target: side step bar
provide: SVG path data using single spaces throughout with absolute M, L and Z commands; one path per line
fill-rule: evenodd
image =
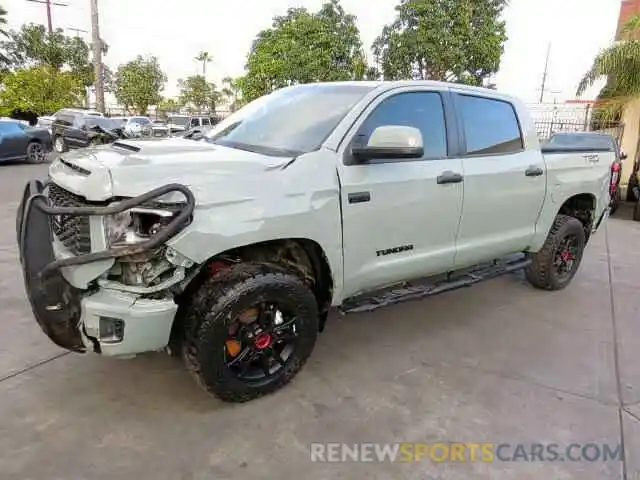
M 497 262 L 465 272 L 452 272 L 447 279 L 433 283 L 413 284 L 407 283 L 371 294 L 351 298 L 346 300 L 339 309 L 343 314 L 369 312 L 379 308 L 411 300 L 419 300 L 431 296 L 465 287 L 509 273 L 526 268 L 532 261 L 527 258 L 521 258 L 517 260 L 506 262 Z

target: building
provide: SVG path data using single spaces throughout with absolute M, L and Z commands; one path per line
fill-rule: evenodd
M 619 40 L 621 38 L 622 28 L 626 23 L 632 16 L 640 14 L 640 0 L 622 0 L 621 5 L 617 29 L 616 32 L 616 40 Z

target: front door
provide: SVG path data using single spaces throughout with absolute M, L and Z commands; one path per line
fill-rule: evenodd
M 12 159 L 26 156 L 26 152 L 27 144 L 25 135 L 23 130 L 23 126 L 17 122 L 11 121 L 0 121 L 0 159 Z
M 340 163 L 339 168 L 343 219 L 344 269 L 344 297 L 387 286 L 401 281 L 447 271 L 452 268 L 455 254 L 455 241 L 462 207 L 463 183 L 437 181 L 446 172 L 461 173 L 461 159 L 452 157 L 446 131 L 454 127 L 445 114 L 444 102 L 448 97 L 448 91 L 405 89 L 389 91 L 374 101 L 351 129 L 341 151 L 347 159 L 353 139 L 366 142 L 375 128 L 384 125 L 400 125 L 416 127 L 422 132 L 424 147 L 424 158 L 406 160 L 375 159 L 362 164 Z
M 526 145 L 525 138 L 531 135 L 523 135 L 514 106 L 510 103 L 501 99 L 461 94 L 455 94 L 456 109 L 461 120 L 466 151 L 463 159 L 464 181 L 464 203 L 457 243 L 456 268 L 463 268 L 479 262 L 492 260 L 508 254 L 525 250 L 529 245 L 535 232 L 535 226 L 546 194 L 546 169 L 542 155 L 536 145 Z

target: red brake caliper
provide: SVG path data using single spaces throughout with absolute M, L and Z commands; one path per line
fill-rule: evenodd
M 569 261 L 574 259 L 574 256 L 572 252 L 567 248 L 566 248 L 562 251 L 561 255 L 561 259 L 565 262 Z
M 266 348 L 270 346 L 272 342 L 271 334 L 267 333 L 262 333 L 255 337 L 254 343 L 256 347 L 257 348 L 261 350 Z

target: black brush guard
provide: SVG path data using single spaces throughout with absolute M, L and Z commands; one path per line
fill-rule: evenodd
M 46 184 L 37 180 L 31 180 L 25 187 L 17 213 L 16 224 L 17 239 L 26 292 L 36 319 L 44 333 L 55 343 L 61 347 L 73 351 L 84 352 L 86 349 L 82 340 L 79 324 L 81 317 L 81 295 L 83 291 L 72 286 L 64 278 L 60 272 L 61 267 L 80 265 L 102 260 L 138 254 L 157 248 L 181 231 L 189 222 L 195 207 L 195 197 L 189 188 L 179 184 L 169 184 L 111 206 L 58 207 L 50 205 L 44 191 Z M 144 242 L 132 246 L 118 247 L 64 259 L 56 260 L 53 250 L 53 239 L 49 220 L 50 216 L 61 215 L 76 216 L 113 215 L 141 205 L 172 192 L 179 192 L 186 197 L 186 204 L 167 226 Z

